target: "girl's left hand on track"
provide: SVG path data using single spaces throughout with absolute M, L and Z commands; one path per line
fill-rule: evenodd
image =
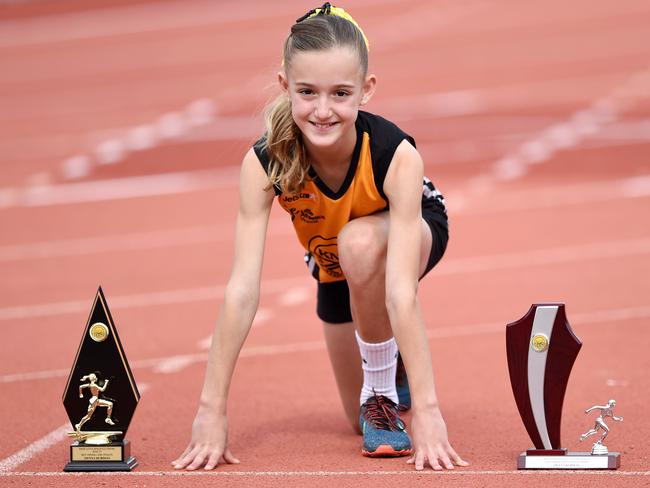
M 240 464 L 239 460 L 233 456 L 228 446 L 228 438 L 227 419 L 225 414 L 221 414 L 208 407 L 201 405 L 195 418 L 192 429 L 192 438 L 190 443 L 183 453 L 171 465 L 176 469 L 194 470 L 203 467 L 207 470 L 213 469 L 219 464 Z
M 411 432 L 414 449 L 414 454 L 406 463 L 415 465 L 415 470 L 423 470 L 427 463 L 435 470 L 454 469 L 454 465 L 459 466 L 468 466 L 469 464 L 458 455 L 448 441 L 446 425 L 438 408 L 433 408 L 418 412 L 414 407 L 413 411 Z

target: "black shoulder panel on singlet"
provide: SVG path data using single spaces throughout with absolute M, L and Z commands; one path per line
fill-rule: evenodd
M 409 135 L 404 132 L 395 124 L 380 116 L 359 110 L 356 125 L 359 133 L 365 132 L 369 134 L 374 178 L 376 187 L 383 199 L 388 202 L 383 190 L 384 181 L 395 151 L 402 141 L 406 138 L 415 148 L 415 140 Z M 266 149 L 266 134 L 253 144 L 254 151 L 268 176 L 270 161 Z M 276 184 L 274 188 L 276 195 L 281 195 L 281 190 Z
M 395 124 L 380 116 L 359 110 L 357 123 L 364 132 L 368 133 L 370 140 L 370 146 L 375 184 L 377 189 L 384 200 L 388 201 L 383 189 L 385 178 L 392 159 L 397 148 L 404 139 L 408 140 L 415 148 L 415 140 L 409 135 L 404 132 Z
M 261 138 L 257 140 L 253 146 L 254 151 L 267 175 L 269 174 L 269 170 L 270 162 L 266 149 L 266 135 L 261 137 Z M 282 193 L 281 189 L 276 185 L 274 185 L 274 189 L 276 196 Z

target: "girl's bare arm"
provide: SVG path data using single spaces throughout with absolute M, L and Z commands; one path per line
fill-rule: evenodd
M 421 208 L 423 173 L 423 162 L 417 150 L 404 140 L 397 149 L 385 180 L 384 189 L 390 203 L 390 223 L 386 270 L 386 304 L 391 324 L 408 373 L 413 405 L 412 430 L 414 446 L 414 457 L 409 461 L 415 464 L 416 469 L 423 469 L 427 462 L 433 469 L 451 468 L 455 465 L 466 465 L 450 445 L 447 436 L 446 426 L 441 414 L 436 393 L 427 336 L 417 296 L 418 279 L 422 225 Z
M 224 295 L 224 300 L 215 328 L 209 353 L 204 383 L 200 398 L 198 411 L 193 424 L 192 439 L 184 452 L 172 464 L 178 469 L 214 468 L 219 462 L 239 463 L 228 449 L 226 409 L 228 392 L 235 364 L 244 341 L 249 331 L 258 306 L 261 273 L 267 225 L 274 194 L 273 190 L 264 190 L 268 182 L 268 178 L 252 148 L 244 158 L 241 171 L 239 205 L 235 236 L 235 251 L 232 270 Z

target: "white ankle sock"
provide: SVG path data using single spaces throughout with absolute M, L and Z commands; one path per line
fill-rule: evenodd
M 367 343 L 362 340 L 357 332 L 355 332 L 361 355 L 364 375 L 364 381 L 360 397 L 360 404 L 366 403 L 364 402 L 376 393 L 378 395 L 383 395 L 398 403 L 398 397 L 395 384 L 395 380 L 397 364 L 398 348 L 394 337 L 382 343 Z

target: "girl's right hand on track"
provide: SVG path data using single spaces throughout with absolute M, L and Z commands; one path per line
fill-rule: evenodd
M 175 469 L 195 470 L 203 466 L 207 471 L 215 468 L 219 463 L 226 464 L 237 464 L 241 462 L 229 451 L 227 440 L 227 419 L 225 414 L 219 414 L 204 406 L 200 406 L 193 423 L 191 441 L 183 453 L 171 463 Z

